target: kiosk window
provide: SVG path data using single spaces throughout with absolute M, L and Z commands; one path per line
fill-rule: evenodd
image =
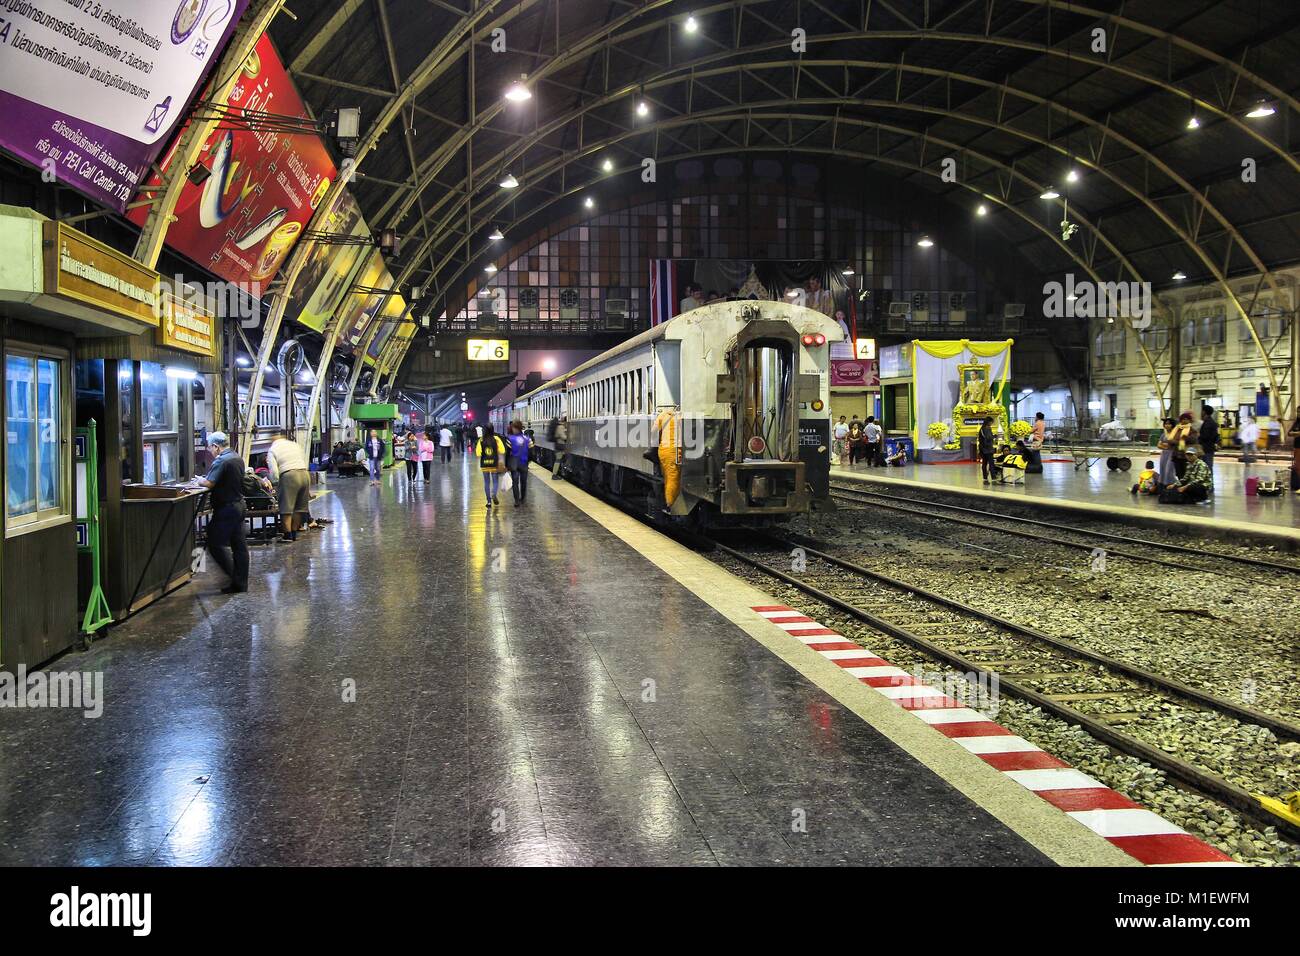
M 63 384 L 64 359 L 37 353 L 10 350 L 5 355 L 6 464 L 5 469 L 7 532 L 13 533 L 41 524 L 62 520 L 68 517 L 67 466 L 62 457 L 68 430 Z

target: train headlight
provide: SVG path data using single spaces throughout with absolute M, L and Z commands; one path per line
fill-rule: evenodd
M 813 411 L 819 412 L 823 410 L 824 406 L 824 402 L 820 399 L 816 399 L 811 403 L 811 407 Z
M 750 453 L 754 455 L 762 455 L 766 448 L 766 444 L 764 438 L 757 436 L 753 436 L 748 441 L 747 446 Z

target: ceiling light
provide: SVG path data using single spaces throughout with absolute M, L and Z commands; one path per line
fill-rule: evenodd
M 197 377 L 197 372 L 193 370 L 184 368 L 168 366 L 164 369 L 166 377 L 178 379 L 191 379 Z
M 847 276 L 851 276 L 855 274 L 854 270 L 850 267 L 845 267 L 841 272 L 841 274 Z
M 1187 130 L 1195 130 L 1200 128 L 1200 122 L 1196 114 L 1194 112 L 1190 117 L 1186 125 Z
M 591 197 L 586 197 L 584 201 L 584 206 L 587 208 L 594 208 L 594 199 Z
M 1079 174 L 1076 169 L 1071 168 L 1068 173 L 1066 178 L 1068 182 L 1076 182 L 1080 179 Z
M 1051 187 L 1049 187 L 1038 197 L 1043 200 L 1053 200 L 1059 198 L 1060 194 Z
M 1276 111 L 1273 105 L 1264 99 L 1260 99 L 1256 104 L 1254 108 L 1245 115 L 1250 118 L 1262 118 L 1274 115 Z
M 916 245 L 922 248 L 931 248 L 935 243 L 927 236 L 923 236 L 918 241 Z
M 501 240 L 505 238 L 499 228 L 495 228 L 488 238 L 492 241 L 497 241 Z
M 485 273 L 492 274 L 496 273 L 499 269 L 493 263 L 489 263 L 484 269 Z
M 612 171 L 614 167 L 612 161 L 607 158 L 602 162 L 601 167 L 604 172 L 608 172 Z
M 636 114 L 641 117 L 644 117 L 648 115 L 649 109 L 648 104 L 643 100 L 638 102 L 636 109 Z
M 248 367 L 252 364 L 250 359 L 240 354 L 236 359 L 237 365 L 241 367 Z
M 532 96 L 531 92 L 525 84 L 526 78 L 526 74 L 521 74 L 520 80 L 509 87 L 505 94 L 506 99 L 517 103 L 529 100 Z
M 686 18 L 684 24 L 684 28 L 687 33 L 695 33 L 698 29 L 698 23 L 692 14 Z
M 1173 274 L 1172 279 L 1176 281 L 1181 281 L 1187 278 L 1186 274 L 1179 270 Z
M 795 289 L 790 289 L 786 294 L 787 297 L 793 299 L 799 297 L 799 290 Z
M 517 179 L 511 173 L 507 173 L 499 184 L 501 188 L 512 189 L 518 187 L 519 183 Z
M 981 203 L 976 210 L 976 214 L 981 217 L 986 216 L 988 212 L 988 208 L 985 204 Z

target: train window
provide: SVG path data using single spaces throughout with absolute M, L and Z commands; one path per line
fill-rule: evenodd
M 644 386 L 643 379 L 643 374 L 641 369 L 637 369 L 636 374 L 636 405 L 635 412 L 640 415 L 644 409 L 643 398 L 643 390 Z

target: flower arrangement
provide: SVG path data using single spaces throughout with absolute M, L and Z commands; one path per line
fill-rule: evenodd
M 1033 428 L 1029 422 L 1024 420 L 1016 420 L 1010 424 L 1010 433 L 1013 439 L 1022 440 L 1028 437 L 1033 432 Z
M 934 447 L 938 447 L 943 440 L 947 437 L 950 431 L 950 427 L 946 422 L 940 421 L 936 421 L 927 426 L 926 433 L 934 441 Z

